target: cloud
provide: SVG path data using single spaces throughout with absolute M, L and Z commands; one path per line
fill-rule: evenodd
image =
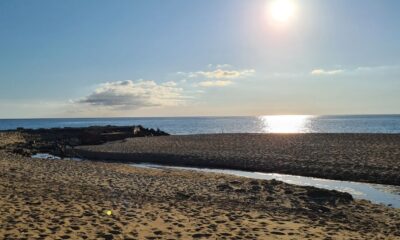
M 378 66 L 362 66 L 354 68 L 344 69 L 327 70 L 321 69 L 316 69 L 311 71 L 311 75 L 317 76 L 338 75 L 352 75 L 369 74 L 367 75 L 376 74 L 385 74 L 394 73 L 398 74 L 400 67 L 399 65 L 382 65 Z
M 204 77 L 210 79 L 235 79 L 247 76 L 251 76 L 255 73 L 255 69 L 235 70 L 225 70 L 220 68 L 213 71 L 203 71 L 191 72 L 187 73 L 188 78 L 193 78 Z
M 233 82 L 229 80 L 217 80 L 215 81 L 203 81 L 199 83 L 198 82 L 198 86 L 203 87 L 222 87 L 227 86 L 232 84 Z
M 311 71 L 311 75 L 336 75 L 341 74 L 345 71 L 341 69 L 332 70 L 316 69 Z
M 147 107 L 172 106 L 178 105 L 184 102 L 185 98 L 183 95 L 183 89 L 176 87 L 176 82 L 167 82 L 162 84 L 158 84 L 153 81 L 140 80 L 136 81 L 128 80 L 120 81 L 109 82 L 99 85 L 91 94 L 84 98 L 77 101 L 75 103 L 88 104 L 95 106 L 100 106 L 119 109 L 135 109 Z
M 215 70 L 206 71 L 184 72 L 178 72 L 177 74 L 184 77 L 186 81 L 192 78 L 192 81 L 197 81 L 194 86 L 205 87 L 222 87 L 230 85 L 234 83 L 234 80 L 247 77 L 250 77 L 255 74 L 255 69 L 246 69 L 238 70 L 232 69 L 232 66 L 227 64 L 220 64 L 215 66 Z M 214 66 L 210 64 L 207 67 L 212 68 Z
M 378 66 L 365 66 L 359 67 L 353 70 L 349 70 L 349 72 L 358 73 L 369 73 L 367 74 L 376 73 L 385 73 L 394 72 L 398 73 L 400 69 L 400 66 L 398 65 L 382 65 Z

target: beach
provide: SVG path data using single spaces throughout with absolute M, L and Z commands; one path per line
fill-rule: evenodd
M 149 138 L 133 138 L 121 141 L 111 142 L 102 145 L 88 146 L 79 146 L 71 151 L 72 153 L 85 158 L 102 160 L 106 161 L 135 162 L 143 161 L 164 164 L 245 170 L 289 174 L 332 179 L 396 185 L 400 185 L 400 134 L 203 134 L 201 135 L 186 135 Z
M 364 200 L 354 200 L 349 194 L 308 187 L 295 186 L 277 181 L 255 180 L 225 175 L 166 169 L 149 169 L 135 168 L 124 164 L 86 161 L 56 160 L 34 159 L 9 152 L 4 146 L 14 142 L 25 141 L 20 134 L 8 133 L 1 136 L 0 147 L 0 224 L 0 238 L 5 239 L 247 239 L 400 239 L 400 210 L 370 203 Z

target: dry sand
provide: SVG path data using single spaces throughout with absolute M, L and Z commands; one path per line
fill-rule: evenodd
M 196 166 L 261 171 L 327 178 L 332 179 L 357 181 L 396 185 L 400 185 L 400 134 L 207 134 L 199 135 L 135 138 L 93 146 L 81 146 L 75 149 L 75 153 L 91 159 L 125 161 L 145 161 L 166 164 Z
M 295 186 L 276 181 L 254 180 L 223 175 L 176 170 L 162 170 L 134 168 L 121 164 L 84 161 L 50 160 L 30 159 L 0 150 L 0 239 L 201 239 L 400 239 L 400 210 L 372 204 L 366 201 L 352 201 L 347 194 L 307 187 Z M 112 215 L 107 215 L 105 211 L 111 211 Z M 3 139 L 0 144 L 8 142 Z

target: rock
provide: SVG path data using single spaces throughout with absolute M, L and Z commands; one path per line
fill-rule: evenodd
M 54 155 L 60 156 L 62 157 L 67 156 L 67 147 L 72 147 L 82 145 L 96 145 L 111 141 L 115 141 L 133 137 L 158 136 L 167 136 L 169 134 L 158 129 L 157 130 L 145 128 L 139 125 L 140 126 L 99 126 L 79 128 L 63 128 L 41 129 L 25 129 L 21 128 L 16 130 L 23 135 L 26 141 L 22 143 L 15 144 L 11 149 L 15 153 L 26 156 L 30 156 L 32 152 L 48 153 Z
M 333 190 L 328 190 L 312 187 L 307 187 L 307 196 L 312 200 L 316 202 L 328 202 L 333 204 L 338 203 L 348 203 L 352 201 L 353 201 L 353 197 L 348 193 L 341 192 Z
M 135 126 L 133 130 L 133 135 L 139 135 L 141 131 L 141 128 L 139 126 Z

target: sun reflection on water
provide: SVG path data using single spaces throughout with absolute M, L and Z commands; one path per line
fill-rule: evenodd
M 259 117 L 263 124 L 263 128 L 264 132 L 269 133 L 301 133 L 308 132 L 308 128 L 307 126 L 312 116 L 306 115 L 272 115 L 270 116 L 261 116 Z

